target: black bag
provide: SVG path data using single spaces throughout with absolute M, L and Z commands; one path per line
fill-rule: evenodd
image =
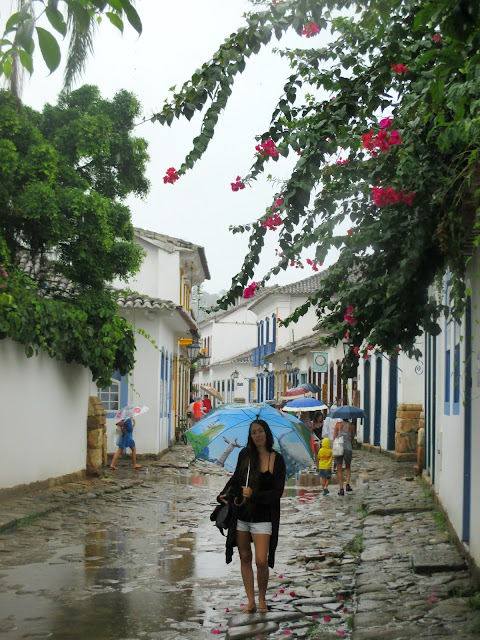
M 210 520 L 214 522 L 216 527 L 218 528 L 221 534 L 225 536 L 224 529 L 228 529 L 232 523 L 234 519 L 234 511 L 232 503 L 228 502 L 227 504 L 220 504 L 216 506 L 214 510 L 210 516 Z

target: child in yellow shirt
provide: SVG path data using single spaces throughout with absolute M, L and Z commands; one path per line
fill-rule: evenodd
M 321 479 L 321 484 L 323 491 L 323 495 L 327 495 L 329 492 L 328 487 L 331 476 L 332 458 L 332 453 L 331 442 L 329 438 L 323 438 L 320 449 L 318 453 L 318 463 L 319 475 Z

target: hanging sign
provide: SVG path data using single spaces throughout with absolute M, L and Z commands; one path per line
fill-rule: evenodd
M 313 352 L 313 372 L 324 373 L 328 371 L 328 353 L 324 352 Z

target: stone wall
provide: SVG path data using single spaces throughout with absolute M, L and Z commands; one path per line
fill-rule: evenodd
M 90 396 L 88 404 L 87 431 L 87 452 L 86 471 L 88 476 L 98 476 L 103 475 L 103 470 L 107 464 L 107 452 L 106 413 L 100 400 L 97 396 Z
M 417 436 L 419 428 L 424 427 L 424 419 L 423 408 L 421 404 L 400 404 L 397 408 L 397 416 L 395 426 L 395 452 L 401 454 L 415 454 L 415 459 L 417 452 Z

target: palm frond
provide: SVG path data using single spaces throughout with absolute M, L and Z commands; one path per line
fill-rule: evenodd
M 68 27 L 70 31 L 70 39 L 68 53 L 65 70 L 63 90 L 68 93 L 71 89 L 74 82 L 84 72 L 88 57 L 93 51 L 93 38 L 96 25 L 96 20 L 92 17 L 87 28 L 80 26 L 73 13 L 69 9 L 68 20 Z

